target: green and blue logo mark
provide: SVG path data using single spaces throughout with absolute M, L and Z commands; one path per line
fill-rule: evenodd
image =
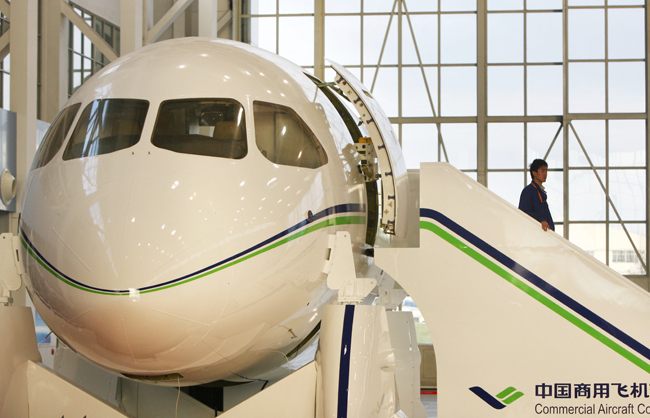
M 513 387 L 509 387 L 498 394 L 494 397 L 480 387 L 476 386 L 469 388 L 470 392 L 471 391 L 484 401 L 491 406 L 496 409 L 503 409 L 508 405 L 512 403 L 524 395 L 522 392 L 518 391 Z

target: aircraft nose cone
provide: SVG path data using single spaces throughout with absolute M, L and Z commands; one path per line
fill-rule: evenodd
M 55 229 L 61 244 L 59 249 L 63 254 L 57 258 L 63 262 L 61 269 L 78 275 L 74 280 L 97 289 L 116 291 L 145 288 L 171 280 L 188 272 L 182 268 L 198 251 L 198 244 L 214 234 L 221 234 L 216 207 L 195 188 L 183 187 L 179 181 L 138 180 L 104 185 L 101 192 L 88 195 L 79 194 L 68 201 L 66 210 L 60 211 L 61 222 Z

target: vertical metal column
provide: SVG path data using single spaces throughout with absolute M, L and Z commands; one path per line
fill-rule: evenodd
M 68 43 L 69 29 L 68 20 L 61 14 L 61 1 L 45 1 L 41 3 L 42 7 L 41 60 L 41 120 L 51 123 L 67 99 L 67 87 L 69 67 L 68 62 Z
M 646 0 L 645 9 L 645 46 L 646 94 L 646 107 L 645 111 L 646 121 L 646 155 L 645 159 L 646 179 L 646 188 L 645 192 L 646 204 L 645 231 L 646 235 L 645 244 L 645 256 L 646 266 L 650 266 L 650 194 L 649 190 L 650 180 L 650 170 L 648 167 L 648 163 L 650 160 L 650 125 L 648 119 L 648 113 L 650 110 L 650 68 L 648 62 L 650 55 L 650 30 L 648 26 L 650 23 L 650 11 Z M 650 285 L 650 281 L 647 276 L 650 276 L 650 271 L 646 271 L 646 290 Z
M 199 17 L 198 34 L 199 37 L 204 37 L 217 38 L 217 0 L 198 0 L 198 19 Z
M 11 232 L 16 234 L 18 230 L 18 217 L 30 165 L 35 155 L 37 131 L 36 127 L 37 115 L 37 54 L 38 0 L 22 0 L 11 2 L 11 20 L 13 29 L 11 35 L 11 110 L 17 114 L 17 171 L 16 175 L 18 188 L 16 196 L 17 210 L 12 216 Z
M 314 71 L 314 75 L 321 80 L 325 79 L 324 69 L 325 67 L 324 57 L 325 53 L 325 31 L 324 27 L 325 23 L 325 9 L 324 0 L 314 0 Z
M 562 15 L 563 23 L 563 116 L 562 120 L 563 130 L 563 217 L 563 234 L 564 238 L 569 239 L 569 170 L 569 122 L 570 124 L 568 104 L 569 99 L 568 95 L 569 81 L 568 54 L 568 15 L 567 0 L 563 0 L 563 7 Z
M 237 41 L 241 41 L 241 16 L 242 12 L 241 7 L 241 0 L 232 0 L 232 11 L 233 15 L 232 20 L 232 39 Z
M 186 36 L 185 21 L 185 12 L 183 12 L 183 13 L 180 17 L 176 19 L 172 25 L 172 38 L 181 38 Z M 175 3 L 180 0 L 174 0 L 174 4 Z
M 121 0 L 120 17 L 121 24 L 120 33 L 120 49 L 121 55 L 125 55 L 143 46 L 143 0 Z
M 11 110 L 16 113 L 16 177 L 17 181 L 16 212 L 11 214 L 10 233 L 18 234 L 18 221 L 29 170 L 36 151 L 37 128 L 37 79 L 38 57 L 38 0 L 21 0 L 11 2 L 11 21 L 12 25 L 11 40 L 11 89 L 10 96 Z M 24 287 L 20 291 L 12 293 L 16 306 L 25 306 L 25 292 Z
M 486 2 L 478 0 L 477 5 L 477 181 L 487 187 L 488 186 L 487 177 L 487 124 L 486 120 L 487 116 L 487 9 Z

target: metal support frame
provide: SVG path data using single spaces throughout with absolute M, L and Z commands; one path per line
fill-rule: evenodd
M 152 28 L 147 31 L 146 36 L 146 43 L 152 43 L 159 39 L 160 36 L 173 24 L 174 24 L 178 17 L 182 15 L 193 0 L 177 0 L 173 5 L 158 22 L 154 24 Z
M 120 43 L 120 50 L 122 55 L 125 55 L 143 46 L 143 0 L 121 0 L 120 17 L 121 22 Z
M 208 37 L 215 38 L 217 35 L 217 0 L 198 0 L 199 18 L 199 22 L 198 35 L 201 37 Z
M 109 61 L 115 60 L 118 56 L 114 49 L 92 28 L 88 25 L 82 17 L 78 15 L 70 5 L 63 0 L 60 0 L 61 11 L 76 27 L 80 29 L 84 36 L 88 37 L 94 46 L 99 49 L 100 52 L 106 56 Z
M 52 122 L 67 99 L 67 87 L 69 70 L 68 47 L 69 26 L 66 18 L 62 12 L 60 1 L 47 1 L 41 3 L 43 15 L 41 19 L 41 69 L 46 67 L 47 71 L 41 71 L 40 81 L 41 85 L 41 106 L 40 119 L 47 122 Z
M 650 171 L 648 168 L 648 163 L 650 160 L 650 125 L 648 115 L 649 110 L 650 112 L 650 67 L 648 63 L 648 59 L 650 56 L 650 31 L 649 27 L 650 23 L 650 9 L 648 6 L 646 0 L 645 15 L 645 44 L 646 88 L 646 112 L 645 116 L 646 126 L 646 148 L 645 153 L 646 183 L 646 199 L 645 203 L 646 211 L 646 224 L 645 222 L 646 241 L 645 245 L 646 251 L 646 264 L 650 263 L 650 186 Z M 647 272 L 646 277 L 650 276 L 650 272 Z
M 477 96 L 477 181 L 488 187 L 487 172 L 488 145 L 487 142 L 487 75 L 487 7 L 486 2 L 479 2 L 477 4 L 477 89 L 478 87 Z
M 323 80 L 325 79 L 325 41 L 324 37 L 325 27 L 325 0 L 314 0 L 314 47 L 314 74 L 318 79 Z
M 30 166 L 36 151 L 37 93 L 38 43 L 38 0 L 23 0 L 11 2 L 12 27 L 20 29 L 12 31 L 12 39 L 13 49 L 11 67 L 11 110 L 17 114 L 17 171 L 16 176 L 18 188 L 16 196 L 17 208 L 16 212 L 12 214 L 11 231 L 15 235 L 18 231 L 18 215 L 21 209 L 22 199 Z

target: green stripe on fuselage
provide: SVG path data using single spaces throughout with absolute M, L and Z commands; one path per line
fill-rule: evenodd
M 366 216 L 340 216 L 342 217 L 331 218 L 312 225 L 305 228 L 273 243 L 259 250 L 228 263 L 208 271 L 179 282 L 138 292 L 141 294 L 149 293 L 178 286 L 199 279 L 235 265 L 271 250 L 296 239 L 321 229 L 328 227 L 343 225 L 362 225 L 366 223 Z M 131 293 L 116 293 L 90 289 L 72 282 L 59 274 L 44 262 L 29 246 L 23 237 L 21 236 L 22 243 L 28 253 L 45 269 L 56 278 L 64 283 L 77 289 L 96 294 L 115 296 L 127 296 Z
M 432 232 L 487 268 L 495 273 L 544 305 L 588 334 L 625 358 L 646 372 L 650 374 L 650 365 L 640 358 L 591 326 L 573 314 L 550 299 L 495 263 L 437 225 L 426 221 L 420 221 L 420 228 Z

